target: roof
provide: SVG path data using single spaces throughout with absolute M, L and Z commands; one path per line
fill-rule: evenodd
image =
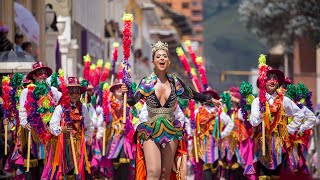
M 152 2 L 162 9 L 168 17 L 173 18 L 171 19 L 175 22 L 171 24 L 176 27 L 180 31 L 182 35 L 189 35 L 193 34 L 192 28 L 191 24 L 185 16 L 175 11 L 171 8 L 166 5 L 166 4 L 159 2 L 155 0 L 152 0 Z

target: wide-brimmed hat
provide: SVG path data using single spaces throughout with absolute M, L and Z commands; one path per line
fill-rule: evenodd
M 32 80 L 26 78 L 26 76 L 24 76 L 22 82 L 24 83 L 22 84 L 27 84 L 32 83 Z
M 220 97 L 216 90 L 215 90 L 211 88 L 207 88 L 206 90 L 201 93 L 206 94 L 210 94 L 214 99 L 218 99 L 219 101 Z
M 284 83 L 289 84 L 293 84 L 292 80 L 288 77 L 285 77 L 284 82 Z
M 278 78 L 279 87 L 280 86 L 283 84 L 285 77 L 283 72 L 277 69 L 274 69 L 270 67 L 268 67 L 267 74 L 267 75 L 270 74 L 276 74 Z M 259 79 L 258 77 L 256 84 L 258 88 L 260 88 L 259 85 Z
M 283 90 L 284 89 L 287 89 L 287 86 L 294 83 L 292 81 L 289 77 L 285 77 L 284 81 L 282 85 Z
M 31 72 L 28 73 L 26 77 L 27 79 L 32 80 L 33 80 L 33 75 L 37 70 L 41 69 L 45 69 L 47 73 L 48 78 L 52 73 L 52 69 L 51 68 L 46 66 L 41 62 L 37 62 L 32 65 L 32 69 Z
M 68 77 L 68 81 L 67 88 L 74 87 L 79 87 L 80 89 L 80 93 L 82 94 L 86 92 L 87 88 L 83 86 L 81 86 L 78 78 L 76 77 L 70 76 L 72 77 Z
M 239 102 L 242 97 L 242 95 L 241 95 L 239 87 L 238 87 L 233 86 L 229 88 L 229 90 L 231 97 L 231 101 L 235 102 Z
M 117 79 L 116 79 L 113 84 L 110 88 L 110 91 L 113 92 L 115 91 L 116 87 L 118 87 L 122 85 L 122 83 Z

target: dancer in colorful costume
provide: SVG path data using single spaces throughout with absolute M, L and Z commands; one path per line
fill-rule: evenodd
M 252 137 L 252 127 L 249 121 L 250 115 L 251 105 L 254 98 L 252 90 L 253 88 L 251 84 L 244 82 L 241 83 L 240 90 L 241 95 L 240 102 L 240 111 L 242 112 L 238 112 L 238 116 L 240 121 L 235 121 L 235 126 L 234 131 L 235 131 L 240 134 L 239 139 L 239 149 L 238 162 L 242 167 L 244 169 L 244 173 L 243 174 L 249 179 L 256 179 L 256 173 L 255 166 L 253 166 L 254 162 L 254 143 Z
M 197 140 L 199 144 L 200 157 L 202 161 L 200 164 L 203 164 L 204 179 L 214 179 L 219 177 L 218 172 L 219 159 L 221 159 L 221 154 L 224 154 L 221 149 L 222 142 L 232 131 L 234 124 L 229 115 L 226 114 L 223 110 L 209 104 L 204 104 L 198 108 L 195 112 L 196 116 L 196 130 Z M 204 95 L 209 95 L 216 99 L 220 99 L 220 97 L 216 91 L 212 89 L 208 89 L 202 93 L 206 94 Z
M 62 94 L 54 87 L 47 86 L 46 78 L 52 74 L 52 70 L 48 67 L 44 66 L 44 64 L 40 62 L 35 62 L 32 67 L 32 71 L 27 74 L 26 78 L 34 81 L 35 84 L 31 84 L 21 92 L 19 103 L 20 103 L 19 112 L 19 116 L 21 128 L 18 130 L 16 147 L 12 155 L 11 160 L 18 168 L 16 174 L 19 176 L 24 174 L 23 166 L 27 165 L 27 161 L 22 158 L 26 158 L 27 150 L 26 146 L 29 138 L 32 139 L 30 167 L 31 173 L 33 179 L 40 179 L 43 168 L 43 160 L 47 155 L 45 151 L 45 144 L 50 138 L 50 133 L 48 129 L 49 123 L 55 106 L 59 101 Z M 37 167 L 39 168 L 32 168 Z
M 299 82 L 297 87 L 292 84 L 288 84 L 286 91 L 286 96 L 295 101 L 299 108 L 301 108 L 305 115 L 305 119 L 303 119 L 302 124 L 299 129 L 299 133 L 298 133 L 291 137 L 292 141 L 292 147 L 289 149 L 287 154 L 285 168 L 287 172 L 292 174 L 299 175 L 309 176 L 310 174 L 306 163 L 306 159 L 307 151 L 309 148 L 310 139 L 312 134 L 312 129 L 315 125 L 319 124 L 319 119 L 314 115 L 312 106 L 311 97 L 311 93 L 305 85 Z M 288 121 L 292 121 L 290 116 Z
M 2 82 L 2 91 L 4 100 L 3 107 L 4 105 L 3 110 L 4 118 L 3 120 L 4 128 L 7 129 L 6 136 L 7 136 L 6 145 L 7 146 L 4 152 L 6 156 L 7 161 L 4 170 L 8 172 L 13 172 L 14 168 L 12 163 L 10 162 L 10 158 L 14 149 L 16 141 L 18 129 L 19 125 L 20 127 L 19 112 L 19 101 L 20 95 L 23 89 L 24 89 L 23 82 L 24 79 L 23 74 L 17 73 L 15 73 L 11 78 L 4 76 Z
M 123 107 L 123 100 L 121 88 L 122 83 L 117 79 L 114 83 L 110 88 L 111 95 L 110 99 L 111 113 L 112 119 L 108 129 L 108 136 L 109 142 L 107 148 L 106 154 L 107 158 L 112 160 L 113 164 L 113 179 L 130 179 L 128 178 L 132 172 L 130 171 L 131 161 L 134 158 L 132 152 L 131 148 L 134 142 L 129 143 L 124 128 L 124 124 L 122 123 Z
M 95 131 L 94 129 L 94 133 L 95 132 L 93 136 L 92 151 L 91 149 L 92 156 L 91 163 L 92 175 L 94 179 L 106 177 L 107 178 L 111 178 L 113 173 L 112 165 L 112 161 L 106 157 L 102 155 L 102 143 L 105 124 L 104 126 L 104 116 L 103 110 L 101 106 L 97 106 L 96 111 L 96 115 L 98 116 L 93 119 L 92 120 Z
M 178 139 L 181 139 L 182 135 L 182 127 L 180 122 L 174 119 L 174 108 L 177 102 L 177 97 L 179 96 L 186 99 L 195 99 L 204 102 L 213 103 L 219 107 L 221 103 L 217 100 L 212 98 L 212 97 L 197 93 L 187 86 L 179 79 L 175 76 L 167 73 L 170 63 L 167 43 L 163 43 L 159 40 L 156 44 L 152 45 L 152 51 L 153 63 L 155 67 L 154 72 L 149 76 L 142 79 L 136 92 L 133 97 L 128 97 L 128 104 L 132 106 L 140 100 L 145 98 L 148 110 L 148 122 L 141 123 L 137 128 L 137 140 L 136 175 L 136 179 L 159 179 L 160 177 L 163 179 L 169 179 L 173 164 L 172 160 L 174 157 L 178 143 Z M 123 84 L 122 89 L 123 93 L 128 91 L 127 86 Z M 143 146 L 143 153 L 141 149 Z
M 241 111 L 240 101 L 242 98 L 239 87 L 232 87 L 227 91 L 221 95 L 222 101 L 226 106 L 225 110 L 228 115 L 230 115 L 231 119 L 234 124 L 234 127 L 230 135 L 223 139 L 221 145 L 222 152 L 221 157 L 223 160 L 222 166 L 224 173 L 225 179 L 247 179 L 243 175 L 245 165 L 243 165 L 245 160 L 242 160 L 241 156 L 240 147 L 240 143 L 250 137 L 247 131 L 251 129 L 250 123 L 248 122 L 244 122 Z M 247 127 L 245 123 L 250 124 Z
M 90 175 L 90 164 L 87 155 L 86 144 L 91 144 L 93 131 L 92 120 L 91 120 L 86 106 L 80 102 L 80 95 L 86 91 L 85 87 L 81 86 L 77 77 L 68 77 L 67 92 L 62 86 L 62 90 L 64 93 L 64 102 L 63 102 L 55 108 L 53 115 L 50 121 L 50 131 L 56 137 L 51 140 L 56 142 L 55 148 L 51 148 L 49 153 L 48 162 L 47 160 L 48 165 L 52 165 L 52 168 L 45 169 L 41 178 L 48 179 L 58 179 L 65 177 L 68 179 L 85 179 L 88 172 Z M 69 94 L 65 97 L 66 92 Z
M 97 116 L 92 119 L 93 123 L 93 125 L 95 129 L 93 137 L 93 142 L 91 148 L 92 157 L 91 162 L 92 176 L 94 179 L 101 178 L 112 178 L 113 174 L 113 169 L 112 160 L 108 159 L 105 155 L 106 151 L 106 149 L 103 149 L 103 145 L 107 144 L 107 142 L 111 138 L 110 136 L 112 136 L 110 127 L 107 131 L 106 127 L 106 123 L 110 123 L 111 118 L 110 113 L 110 99 L 109 101 L 110 96 L 109 85 L 106 83 L 102 84 L 104 85 L 101 84 L 103 90 L 102 103 L 96 107 L 96 115 Z M 104 132 L 106 137 L 108 132 L 109 133 L 109 138 L 105 137 L 104 136 Z M 102 141 L 105 140 L 105 142 Z
M 256 127 L 254 133 L 254 140 L 255 146 L 254 151 L 259 171 L 260 178 L 266 178 L 280 175 L 280 170 L 282 166 L 284 157 L 283 154 L 283 150 L 289 148 L 291 145 L 289 139 L 289 134 L 293 135 L 298 131 L 302 121 L 305 116 L 303 112 L 294 102 L 284 95 L 282 91 L 278 89 L 284 81 L 284 75 L 282 71 L 268 67 L 267 66 L 265 74 L 260 74 L 260 78 L 266 76 L 265 79 L 259 78 L 257 81 L 257 86 L 260 90 L 260 98 L 255 98 L 252 103 L 250 119 L 250 122 L 252 126 Z M 265 58 L 262 54 L 258 60 L 265 63 Z M 265 104 L 261 104 L 261 98 L 265 98 Z M 288 116 L 292 116 L 292 121 L 288 123 Z M 262 122 L 265 123 L 265 129 L 262 129 L 264 125 L 260 126 Z M 265 147 L 265 156 L 263 155 L 264 147 Z M 262 135 L 265 130 L 265 137 Z M 266 147 L 263 141 L 265 139 Z

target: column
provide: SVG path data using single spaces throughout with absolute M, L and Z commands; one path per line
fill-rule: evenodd
M 316 79 L 317 84 L 316 89 L 317 99 L 316 103 L 319 104 L 320 102 L 320 42 L 317 46 L 316 53 L 316 77 L 317 81 Z
M 68 62 L 68 69 L 69 67 L 68 72 L 69 70 L 68 75 L 71 76 L 78 76 L 79 78 L 80 72 L 79 75 L 77 71 L 78 63 L 78 59 L 77 52 L 79 48 L 78 43 L 77 45 L 77 41 L 76 39 L 72 39 L 69 45 Z
M 14 42 L 14 37 L 15 33 L 14 26 L 14 1 L 12 0 L 0 0 L 0 22 L 2 22 L 6 24 L 9 27 L 8 38 L 11 42 Z
M 56 66 L 56 56 L 55 52 L 56 50 L 56 46 L 58 34 L 58 32 L 47 32 L 47 39 L 45 43 L 42 44 L 45 44 L 46 53 L 45 56 L 46 56 L 45 60 L 47 61 L 47 65 L 53 70 L 53 72 L 57 71 Z
M 39 32 L 40 30 L 39 39 L 39 43 L 38 47 L 39 51 L 39 55 L 38 59 L 46 65 L 48 64 L 47 60 L 45 59 L 46 57 L 46 41 L 45 22 L 45 1 L 41 0 L 39 1 L 33 1 L 33 11 L 36 19 L 39 25 Z

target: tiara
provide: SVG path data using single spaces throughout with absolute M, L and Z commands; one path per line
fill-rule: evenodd
M 168 44 L 166 42 L 164 43 L 160 41 L 159 41 L 156 43 L 151 45 L 152 53 L 154 53 L 159 50 L 164 50 L 168 52 Z

